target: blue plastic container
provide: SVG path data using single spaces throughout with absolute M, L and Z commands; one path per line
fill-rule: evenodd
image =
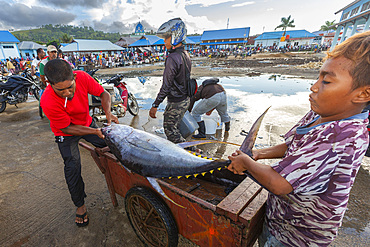
M 180 123 L 179 128 L 181 135 L 185 138 L 186 138 L 195 132 L 199 127 L 199 126 L 195 120 L 189 112 L 190 111 L 186 111 L 182 120 Z

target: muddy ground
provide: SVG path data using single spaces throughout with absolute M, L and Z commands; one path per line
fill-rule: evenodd
M 319 67 L 320 62 L 325 55 L 324 53 L 290 53 L 280 54 L 282 53 L 270 54 L 255 54 L 246 58 L 230 56 L 227 58 L 192 57 L 192 69 L 191 73 L 193 77 L 206 77 L 210 76 L 214 77 L 235 76 L 256 76 L 262 73 L 277 74 L 292 75 L 303 78 L 310 79 L 316 79 L 318 75 Z M 127 67 L 122 67 L 98 70 L 97 74 L 111 74 L 121 73 L 127 76 L 136 76 L 140 75 L 151 76 L 163 76 L 164 62 L 151 65 L 139 65 Z
M 0 246 L 136 246 L 143 246 L 136 236 L 131 227 L 125 212 L 124 198 L 117 196 L 119 205 L 116 209 L 112 205 L 104 177 L 87 151 L 81 148 L 82 170 L 87 195 L 86 204 L 90 217 L 90 223 L 88 227 L 78 228 L 74 223 L 75 208 L 72 203 L 64 180 L 63 165 L 61 158 L 47 119 L 41 119 L 38 115 L 38 104 L 34 99 L 26 103 L 20 104 L 18 109 L 13 106 L 8 106 L 4 113 L 0 113 L 0 221 Z M 248 57 L 242 60 L 233 58 L 223 59 L 193 58 L 193 76 L 217 76 L 238 75 L 243 76 L 255 73 L 274 73 L 295 75 L 310 79 L 317 78 L 318 68 L 310 69 L 297 68 L 296 65 L 317 62 L 321 55 L 300 55 L 290 54 L 291 58 L 286 59 L 287 54 L 280 55 Z M 331 246 L 367 246 L 370 241 L 369 218 L 370 207 L 369 202 L 370 196 L 368 192 L 369 171 L 361 168 L 352 191 L 346 215 L 338 237 Z M 121 123 L 128 124 L 134 127 L 150 131 L 161 127 L 163 118 L 160 112 L 157 119 L 148 120 L 148 109 L 140 109 L 140 114 L 134 118 L 130 114 L 120 119 Z M 163 65 L 134 67 L 102 70 L 98 73 L 107 74 L 124 73 L 130 76 L 147 75 L 161 75 L 163 71 Z M 239 134 L 241 127 L 236 120 L 230 132 L 228 142 L 239 142 L 242 138 Z M 180 246 L 195 246 L 189 241 L 180 237 Z M 369 168 L 370 159 L 365 157 L 364 161 Z

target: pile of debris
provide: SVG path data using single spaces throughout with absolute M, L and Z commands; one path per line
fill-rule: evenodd
M 306 69 L 320 69 L 322 67 L 323 63 L 324 62 L 321 61 L 317 62 L 311 62 L 300 65 L 295 66 L 295 68 Z

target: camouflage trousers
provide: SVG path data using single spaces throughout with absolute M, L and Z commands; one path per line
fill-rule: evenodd
M 190 104 L 190 98 L 188 98 L 180 102 L 167 102 L 167 105 L 165 109 L 164 116 L 164 120 L 163 124 L 165 135 L 166 135 L 168 140 L 174 143 L 178 143 L 186 141 L 185 140 L 182 136 L 178 128 L 181 121 L 184 115 Z

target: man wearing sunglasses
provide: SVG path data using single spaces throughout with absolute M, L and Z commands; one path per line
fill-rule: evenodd
M 96 125 L 89 113 L 88 94 L 100 97 L 103 109 L 106 114 L 108 125 L 112 122 L 119 123 L 117 117 L 111 114 L 111 97 L 109 93 L 90 76 L 86 73 L 82 71 L 73 71 L 69 63 L 62 59 L 55 59 L 48 62 L 45 66 L 44 71 L 50 83 L 45 90 L 42 96 L 40 104 L 45 114 L 50 121 L 50 126 L 55 136 L 56 142 L 64 162 L 64 169 L 65 177 L 72 200 L 77 208 L 75 222 L 79 227 L 86 226 L 89 222 L 87 211 L 84 200 L 86 196 L 84 187 L 84 183 L 81 174 L 81 164 L 78 143 L 81 138 L 100 148 L 106 146 L 102 132 Z

